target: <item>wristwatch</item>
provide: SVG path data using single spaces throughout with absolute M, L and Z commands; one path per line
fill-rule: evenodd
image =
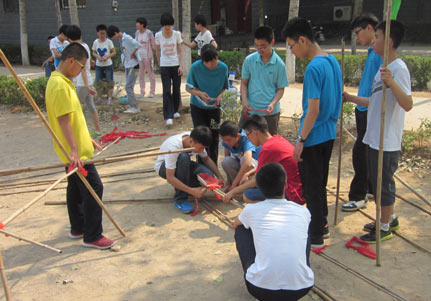
M 297 137 L 297 142 L 305 143 L 306 139 L 303 139 L 301 135 L 299 133 Z

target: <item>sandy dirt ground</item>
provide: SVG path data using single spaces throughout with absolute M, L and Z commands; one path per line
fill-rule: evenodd
M 116 240 L 116 246 L 122 246 L 118 252 L 82 248 L 79 242 L 66 237 L 70 229 L 65 205 L 45 206 L 44 201 L 65 201 L 65 183 L 58 186 L 63 188 L 52 191 L 34 206 L 11 222 L 5 229 L 63 250 L 60 254 L 10 238 L 0 236 L 0 247 L 5 263 L 6 272 L 14 300 L 255 300 L 246 292 L 242 270 L 236 250 L 232 231 L 212 214 L 202 209 L 196 216 L 184 215 L 174 208 L 172 200 L 173 189 L 154 173 L 101 177 L 105 185 L 104 200 L 167 197 L 166 201 L 151 201 L 140 203 L 107 204 L 108 209 L 127 234 L 126 239 L 122 237 L 105 215 L 103 223 L 105 236 Z M 337 227 L 333 223 L 335 197 L 328 194 L 331 238 L 325 241 L 328 245 L 325 253 L 380 284 L 410 300 L 431 300 L 431 254 L 417 248 L 397 236 L 382 244 L 382 267 L 376 267 L 375 262 L 344 246 L 351 237 L 362 235 L 362 226 L 371 221 L 359 213 L 339 213 Z M 33 112 L 12 114 L 3 106 L 0 110 L 0 170 L 58 163 L 49 135 Z M 318 255 L 312 254 L 310 259 L 317 285 L 338 300 L 393 300 L 393 298 Z M 122 130 L 146 130 L 153 134 L 165 132 L 171 135 L 191 128 L 191 116 L 185 112 L 170 130 L 165 127 L 161 113 L 161 96 L 157 95 L 156 102 L 140 101 L 142 112 L 132 122 L 129 116 L 119 114 L 120 120 L 109 121 L 114 109 L 98 106 L 101 112 L 102 128 L 105 133 L 117 126 Z M 4 220 L 36 196 L 38 192 L 25 193 L 25 191 L 44 188 L 48 185 L 11 188 L 9 180 L 34 175 L 40 176 L 21 180 L 25 183 L 61 177 L 62 169 L 55 169 L 0 178 L 0 222 Z M 400 234 L 431 251 L 431 216 L 398 199 L 395 207 L 401 224 Z M 154 137 L 140 140 L 127 139 L 111 147 L 102 157 L 159 145 L 166 137 Z M 351 161 L 352 140 L 346 136 L 342 151 L 341 196 L 346 198 L 353 172 Z M 155 158 L 142 159 L 98 166 L 101 175 L 116 172 L 123 172 L 153 167 Z M 429 199 L 431 195 L 430 174 L 428 169 L 399 173 L 402 177 Z M 338 148 L 336 143 L 331 161 L 328 187 L 334 191 L 336 183 Z M 397 182 L 398 194 L 430 212 L 431 208 Z M 241 212 L 236 207 L 212 200 L 211 204 L 232 219 Z M 282 118 L 281 133 L 291 138 L 296 131 L 292 119 Z M 372 202 L 364 211 L 375 216 L 375 206 Z M 302 300 L 317 300 L 317 295 L 311 293 Z M 0 301 L 6 298 L 0 289 Z M 46 176 L 42 175 L 54 171 L 59 173 Z

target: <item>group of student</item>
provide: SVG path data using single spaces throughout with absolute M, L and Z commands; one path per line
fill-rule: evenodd
M 266 26 L 256 29 L 254 41 L 257 51 L 246 58 L 243 65 L 241 84 L 243 115 L 239 124 L 227 120 L 219 126 L 221 96 L 227 87 L 227 66 L 218 59 L 216 48 L 208 42 L 200 50 L 200 59 L 192 65 L 187 81 L 186 89 L 191 95 L 193 130 L 171 136 L 162 143 L 160 151 L 194 148 L 192 153 L 174 153 L 157 156 L 155 172 L 175 188 L 174 205 L 184 213 L 194 210 L 188 196 L 201 198 L 207 190 L 198 183 L 197 174 L 206 173 L 216 177 L 225 188 L 224 202 L 229 202 L 235 194 L 241 193 L 247 205 L 235 221 L 235 239 L 248 291 L 259 300 L 297 300 L 306 294 L 314 284 L 314 275 L 308 260 L 311 247 L 321 247 L 329 234 L 327 219 L 328 211 L 326 192 L 330 159 L 342 102 L 352 102 L 362 106 L 357 108 L 358 133 L 364 130 L 362 145 L 355 146 L 354 155 L 355 176 L 349 196 L 351 202 L 344 206 L 343 210 L 351 210 L 363 206 L 370 182 L 373 194 L 376 190 L 380 124 L 380 110 L 383 83 L 388 86 L 384 151 L 382 191 L 381 238 L 385 240 L 393 237 L 390 231 L 400 227 L 394 212 L 395 185 L 392 177 L 398 165 L 405 112 L 412 108 L 409 72 L 404 62 L 397 57 L 396 50 L 404 35 L 403 25 L 395 20 L 390 23 L 389 64 L 384 68 L 375 55 L 382 57 L 384 52 L 385 22 L 378 23 L 371 15 L 362 15 L 352 22 L 352 30 L 361 44 L 370 46 L 358 96 L 342 92 L 341 69 L 336 59 L 319 47 L 310 24 L 303 18 L 295 18 L 288 21 L 283 31 L 288 46 L 296 57 L 311 59 L 305 71 L 302 103 L 303 113 L 295 146 L 277 134 L 279 115 L 279 102 L 288 83 L 283 62 L 272 48 L 274 41 L 272 30 Z M 62 161 L 80 167 L 100 146 L 90 137 L 75 89 L 70 79 L 78 75 L 91 56 L 77 39 L 62 51 L 59 65 L 48 81 L 46 99 L 49 121 L 73 160 L 69 163 L 55 142 L 55 150 Z M 68 178 L 67 203 L 71 226 L 70 238 L 83 238 L 83 246 L 105 249 L 111 247 L 113 242 L 102 235 L 101 209 L 76 175 Z M 171 38 L 179 51 L 182 38 L 173 31 L 166 35 L 172 29 L 173 19 L 167 14 L 161 18 L 162 31 L 156 34 L 155 40 L 165 54 L 173 54 L 173 48 L 163 50 L 163 39 Z M 101 198 L 103 187 L 94 165 L 85 164 L 89 174 L 87 178 Z M 113 25 L 106 30 L 111 38 L 122 40 L 123 48 L 131 41 Z M 182 63 L 180 59 L 161 72 L 172 78 L 181 74 Z M 365 241 L 376 242 L 375 224 L 368 224 L 363 228 L 370 233 L 360 237 Z M 219 135 L 223 141 L 224 157 L 221 164 L 228 179 L 224 178 L 218 167 Z M 368 107 L 365 130 L 360 114 Z M 169 119 L 176 113 L 174 105 L 165 115 Z M 136 52 L 128 52 L 131 61 Z M 132 64 L 127 68 L 134 72 Z

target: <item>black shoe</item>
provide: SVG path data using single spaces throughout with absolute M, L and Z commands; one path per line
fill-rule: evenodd
M 327 223 L 324 227 L 322 233 L 323 231 L 323 239 L 328 239 L 330 237 L 329 226 Z
M 312 250 L 314 248 L 320 248 L 324 246 L 323 236 L 311 236 L 311 246 Z
M 360 239 L 369 243 L 376 243 L 376 232 L 375 230 L 373 231 L 368 233 L 364 235 L 360 236 Z M 391 229 L 387 230 L 389 231 L 380 230 L 380 237 L 381 241 L 389 240 L 389 239 L 393 238 L 393 235 Z
M 390 229 L 391 231 L 395 231 L 400 229 L 400 225 L 398 219 L 398 217 L 396 217 L 390 224 Z M 363 228 L 363 231 L 367 232 L 371 232 L 376 230 L 376 226 L 375 222 L 373 222 L 371 223 L 365 224 Z

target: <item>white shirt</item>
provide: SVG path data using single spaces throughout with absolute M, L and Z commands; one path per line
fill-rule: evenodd
M 149 42 L 148 39 L 148 33 L 146 30 L 143 34 L 139 31 L 137 31 L 135 35 L 136 40 L 139 42 L 140 42 L 141 46 L 138 51 L 141 58 L 145 59 L 148 57 L 147 52 L 147 43 Z
M 273 290 L 297 290 L 309 287 L 314 284 L 314 275 L 312 270 L 306 263 L 306 249 L 309 224 L 311 220 L 311 216 L 307 208 L 285 199 L 268 199 L 261 202 L 247 205 L 238 217 L 246 229 L 251 228 L 256 252 L 255 262 L 249 267 L 246 273 L 246 280 L 258 287 Z
M 62 42 L 59 40 L 57 36 L 55 38 L 51 39 L 49 47 L 51 52 L 55 59 L 54 60 L 55 67 L 57 67 L 59 65 L 60 61 L 60 59 L 56 57 L 53 51 L 53 49 L 56 49 L 58 53 L 60 53 L 61 54 L 65 47 L 66 48 L 69 44 L 70 43 L 66 40 Z
M 405 111 L 398 103 L 391 89 L 388 87 L 386 94 L 385 132 L 384 133 L 384 151 L 397 151 L 401 150 L 401 143 L 404 127 Z M 380 69 L 375 76 L 373 83 L 369 106 L 368 106 L 367 129 L 363 139 L 363 143 L 368 145 L 375 150 L 379 150 L 380 140 L 381 105 L 383 92 L 382 89 L 382 83 Z M 395 81 L 406 95 L 411 95 L 411 82 L 409 70 L 403 60 L 398 58 L 388 65 L 388 67 L 391 71 Z
M 91 56 L 89 47 L 86 43 L 82 42 L 81 45 L 86 49 L 89 58 L 87 60 L 84 67 L 87 77 L 87 81 L 89 86 L 92 85 L 93 82 L 90 70 L 91 70 L 91 64 L 90 66 Z M 79 73 L 79 75 L 72 79 L 75 86 L 76 87 L 84 87 L 85 85 L 81 73 Z
M 179 66 L 180 62 L 177 45 L 182 43 L 181 35 L 180 32 L 174 30 L 170 38 L 164 38 L 162 31 L 157 32 L 155 36 L 155 44 L 160 46 L 160 66 L 162 67 Z
M 199 32 L 199 33 L 194 40 L 196 42 L 198 49 L 198 54 L 200 57 L 201 53 L 201 49 L 204 45 L 209 44 L 214 40 L 210 30 L 206 30 L 205 33 Z
M 102 57 L 109 56 L 111 52 L 111 49 L 115 49 L 113 43 L 110 39 L 106 39 L 106 40 L 102 42 L 97 39 L 93 42 L 92 50 L 97 52 L 100 57 Z M 102 62 L 97 59 L 96 60 L 96 66 L 104 67 L 109 66 L 113 64 L 111 58 L 107 60 Z
M 190 135 L 190 132 L 184 132 L 170 137 L 163 142 L 160 148 L 160 152 L 177 150 L 179 149 L 183 149 L 183 143 L 182 138 L 185 136 Z M 156 161 L 154 169 L 158 175 L 160 167 L 164 161 L 165 163 L 165 169 L 176 169 L 176 164 L 178 157 L 181 153 L 173 153 L 175 154 L 158 155 Z M 202 159 L 208 156 L 205 150 L 200 153 L 190 152 L 189 154 L 190 156 L 195 155 L 199 155 Z

